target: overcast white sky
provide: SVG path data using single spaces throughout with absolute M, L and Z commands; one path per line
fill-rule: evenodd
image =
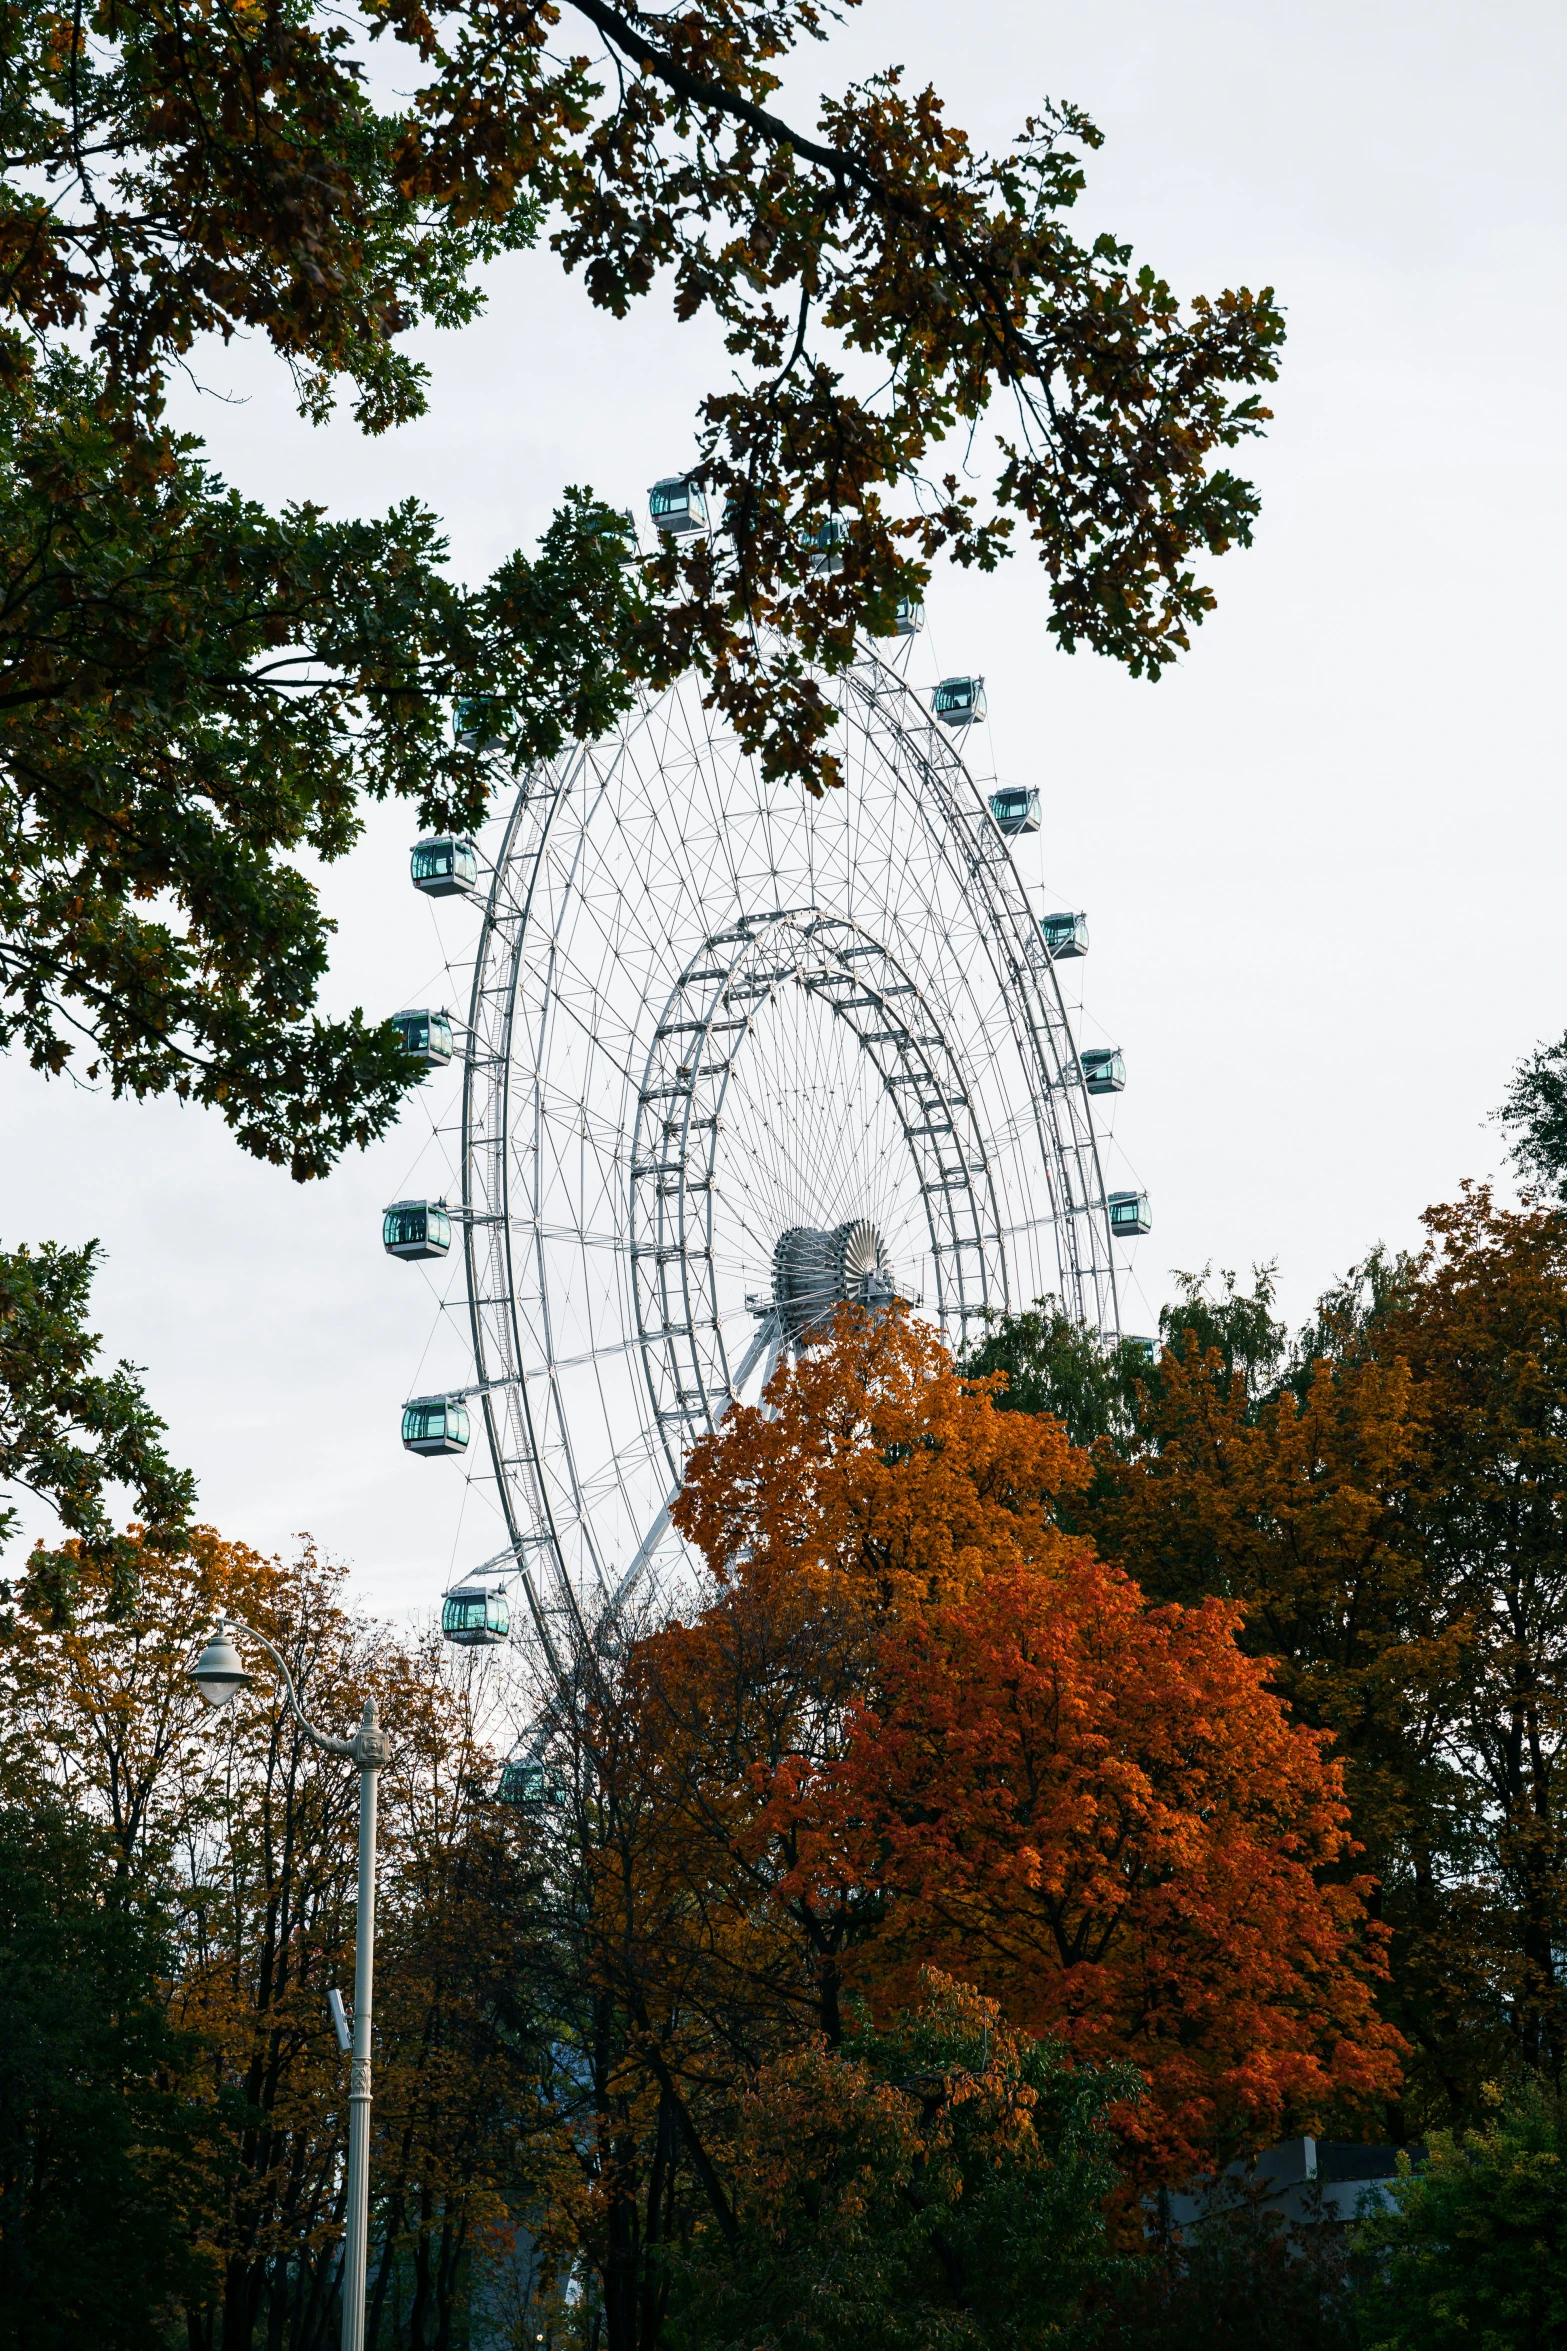
M 891 60 L 934 82 L 978 141 L 1000 145 L 1045 94 L 1079 101 L 1106 133 L 1077 225 L 1113 229 L 1185 294 L 1273 282 L 1291 331 L 1270 436 L 1247 460 L 1265 496 L 1257 547 L 1215 567 L 1220 604 L 1180 671 L 1150 689 L 1094 657 L 1053 651 L 1042 583 L 1023 556 L 989 581 L 939 575 L 912 677 L 984 671 L 996 771 L 1040 785 L 1046 816 L 1024 874 L 1092 920 L 1087 1008 L 1131 1066 L 1117 1133 L 1154 1203 L 1129 1325 L 1149 1329 L 1175 1269 L 1277 1260 L 1291 1318 L 1374 1241 L 1414 1242 L 1420 1209 L 1501 1160 L 1491 1111 L 1519 1054 L 1567 1027 L 1562 766 L 1563 11 L 1547 4 L 1125 0 L 1117 6 L 871 0 L 805 68 L 826 89 Z M 306 1528 L 353 1565 L 366 1602 L 396 1608 L 436 1595 L 462 1550 L 462 1465 L 405 1457 L 397 1432 L 434 1324 L 431 1286 L 381 1254 L 378 1221 L 426 1139 L 423 1105 L 386 1144 L 304 1190 L 242 1156 L 212 1115 L 112 1101 L 0 1069 L 8 1136 L 5 1241 L 101 1237 L 109 1256 L 95 1307 L 108 1352 L 136 1360 L 218 1527 L 270 1549 Z M 648 482 L 690 460 L 693 406 L 715 374 L 712 341 L 652 303 L 625 326 L 600 318 L 544 252 L 498 269 L 486 320 L 460 337 L 432 338 L 429 418 L 379 443 L 297 422 L 282 372 L 253 350 L 209 357 L 203 379 L 238 402 L 183 401 L 232 481 L 269 500 L 309 496 L 346 515 L 416 494 L 448 518 L 457 571 L 475 578 L 538 531 L 567 481 L 641 509 Z M 457 995 L 441 974 L 468 934 L 407 886 L 408 816 L 390 811 L 327 884 L 341 934 L 331 1000 L 375 1013 Z

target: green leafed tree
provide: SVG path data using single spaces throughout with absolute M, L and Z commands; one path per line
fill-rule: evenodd
M 6 1492 L 22 1491 L 49 1506 L 81 1554 L 128 1577 L 135 1545 L 118 1531 L 108 1503 L 114 1488 L 128 1488 L 145 1529 L 144 1542 L 156 1551 L 179 1547 L 194 1500 L 194 1480 L 171 1463 L 163 1448 L 164 1424 L 148 1405 L 134 1366 L 122 1362 L 106 1373 L 95 1368 L 100 1341 L 86 1326 L 88 1296 L 98 1251 L 95 1243 L 74 1250 L 50 1244 L 0 1254 L 0 1547 L 15 1533 L 21 1508 Z M 68 1607 L 71 1570 L 65 1553 L 34 1555 L 33 1580 L 49 1588 L 59 1609 Z
M 21 1043 L 37 1068 L 57 1073 L 84 1046 L 86 1075 L 138 1096 L 166 1093 L 218 1106 L 244 1147 L 307 1180 L 386 1129 L 419 1072 L 392 1026 L 315 1012 L 332 930 L 299 858 L 340 858 L 357 838 L 365 799 L 405 798 L 425 828 L 468 829 L 483 817 L 490 783 L 483 759 L 451 735 L 451 698 L 477 694 L 520 758 L 549 757 L 572 733 L 595 733 L 624 706 L 630 690 L 612 655 L 642 603 L 601 507 L 569 495 L 534 560 L 516 555 L 476 592 L 449 579 L 436 519 L 412 500 L 377 522 L 334 522 L 311 506 L 271 513 L 214 477 L 193 440 L 142 419 L 90 369 L 63 355 L 25 375 L 0 408 L 0 537 L 12 566 L 10 603 L 0 614 L 0 722 L 11 797 L 0 885 L 0 1041 Z
M 102 0 L 76 10 L 17 0 L 0 69 L 0 793 L 0 1034 L 51 1073 L 73 1060 L 118 1090 L 213 1103 L 246 1147 L 308 1179 L 386 1127 L 417 1073 L 390 1026 L 316 1012 L 330 933 L 299 858 L 344 855 L 368 797 L 401 796 L 426 826 L 471 826 L 484 811 L 493 771 L 446 733 L 453 698 L 482 697 L 509 760 L 538 759 L 691 665 L 769 772 L 819 790 L 839 781 L 822 673 L 848 661 L 857 629 L 886 633 L 941 551 L 987 569 L 1025 536 L 1050 577 L 1055 635 L 1158 677 L 1213 602 L 1203 561 L 1250 538 L 1258 500 L 1227 457 L 1262 427 L 1283 324 L 1270 290 L 1183 301 L 1111 235 L 1070 230 L 1097 131 L 1077 107 L 1042 103 L 1007 154 L 979 154 L 939 103 L 889 70 L 795 118 L 776 103 L 786 60 L 827 30 L 815 0 L 697 0 L 657 13 L 602 0 L 423 7 L 418 1 Z M 362 428 L 378 432 L 420 413 L 428 388 L 403 339 L 416 323 L 460 329 L 480 305 L 475 272 L 544 234 L 592 302 L 618 316 L 660 284 L 723 330 L 734 372 L 698 415 L 689 469 L 718 527 L 637 563 L 608 508 L 568 495 L 536 558 L 513 557 L 477 589 L 453 582 L 437 520 L 412 503 L 374 522 L 340 523 L 309 507 L 274 514 L 223 486 L 161 410 L 168 377 L 211 338 L 266 337 L 314 419 L 345 393 Z M 942 471 L 944 441 L 979 431 L 991 462 L 983 490 Z
M 1359 2310 L 1362 2351 L 1564 2351 L 1567 2343 L 1567 2136 L 1559 2103 L 1536 2090 L 1510 2106 L 1483 2130 L 1435 2133 L 1419 2170 L 1408 2169 L 1395 2188 L 1396 2211 L 1363 2224 L 1358 2235 L 1367 2273 Z
M 179 2325 L 179 2299 L 195 2278 L 186 2225 L 196 2142 L 194 2110 L 170 2084 L 183 2056 L 163 2005 L 168 1958 L 155 1909 L 126 1893 L 104 1861 L 104 1838 L 41 1785 L 10 1787 L 0 1813 L 0 2285 L 0 2344 L 14 2351 L 163 2351 Z
M 1006 1385 L 997 1391 L 997 1403 L 1005 1409 L 1050 1413 L 1061 1420 L 1074 1444 L 1089 1446 L 1101 1437 L 1129 1435 L 1135 1422 L 1137 1387 L 1150 1371 L 1146 1349 L 1136 1340 L 1122 1339 L 1107 1348 L 1097 1335 L 1065 1313 L 1055 1299 L 1043 1299 L 1016 1315 L 1001 1316 L 965 1358 L 963 1370 L 975 1379 L 1003 1372 Z
M 668 2342 L 683 2351 L 914 2351 L 941 2344 L 958 2351 L 1041 2351 L 1080 2342 L 1086 2297 L 1117 2273 L 1104 2208 L 1117 2176 L 1105 2109 L 1142 2089 L 1133 2071 L 1072 2066 L 1055 2046 L 1008 2030 L 995 2003 L 933 1975 L 918 2014 L 852 2035 L 840 2048 L 802 2045 L 761 2069 L 745 2096 L 739 2123 L 733 2227 L 727 2240 L 712 2227 L 671 2256 L 673 2290 Z
M 1567 1204 L 1567 1040 L 1567 1035 L 1550 1045 L 1541 1045 L 1516 1066 L 1505 1100 L 1496 1115 L 1510 1135 L 1510 1155 L 1521 1178 L 1538 1195 L 1555 1204 Z
M 1053 1415 L 1063 1423 L 1073 1443 L 1087 1447 L 1101 1440 L 1132 1447 L 1145 1441 L 1159 1388 L 1158 1358 L 1161 1347 L 1180 1362 L 1216 1357 L 1227 1380 L 1238 1376 L 1250 1400 L 1268 1394 L 1288 1359 L 1287 1333 L 1272 1317 L 1274 1268 L 1256 1268 L 1251 1292 L 1239 1291 L 1234 1273 L 1224 1272 L 1216 1289 L 1208 1267 L 1200 1275 L 1176 1274 L 1179 1300 L 1159 1310 L 1159 1342 L 1123 1336 L 1109 1343 L 1065 1313 L 1055 1299 L 1036 1300 L 1031 1309 L 997 1318 L 963 1362 L 971 1378 L 1003 1372 L 1007 1380 L 996 1401 L 1005 1408 Z

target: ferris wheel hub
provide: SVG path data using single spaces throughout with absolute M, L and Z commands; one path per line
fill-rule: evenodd
M 900 1294 L 882 1236 L 868 1219 L 851 1219 L 830 1230 L 799 1226 L 787 1229 L 775 1246 L 773 1262 L 773 1307 L 787 1340 L 798 1346 L 824 1336 L 840 1304 L 882 1308 Z

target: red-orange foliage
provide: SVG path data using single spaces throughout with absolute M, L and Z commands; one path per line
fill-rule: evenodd
M 679 1759 L 683 1817 L 713 1834 L 754 1921 L 757 1897 L 798 1940 L 802 1973 L 825 1965 L 879 2002 L 909 1998 L 919 1967 L 932 1962 L 999 1999 L 1011 2020 L 1096 2058 L 1131 2057 L 1150 2084 L 1150 2100 L 1127 2126 L 1160 2169 L 1178 2169 L 1217 2145 L 1257 2142 L 1396 2088 L 1398 2041 L 1372 2004 L 1382 1950 L 1359 1884 L 1319 1886 L 1316 1874 L 1350 1853 L 1340 1779 L 1321 1735 L 1298 1727 L 1234 1640 L 1239 1612 L 1219 1604 L 1148 1609 L 1135 1583 L 1053 1525 L 1051 1496 L 1080 1485 L 1084 1466 L 1053 1422 L 996 1411 L 987 1390 L 964 1384 L 929 1331 L 901 1316 L 870 1325 L 845 1317 L 834 1340 L 773 1384 L 774 1420 L 739 1412 L 697 1452 L 678 1516 L 706 1552 L 721 1589 L 695 1624 L 671 1627 L 644 1650 L 646 1703 L 659 1703 Z
M 1218 2142 L 1271 2139 L 1286 2125 L 1396 2088 L 1398 2038 L 1375 2014 L 1370 1977 L 1380 1968 L 1379 1931 L 1365 1921 L 1364 1884 L 1320 1887 L 1313 1873 L 1341 1859 L 1348 1841 L 1337 1766 L 1323 1757 L 1321 1736 L 1291 1724 L 1255 1664 L 1234 1645 L 1238 1612 L 1221 1604 L 1149 1610 L 1129 1577 L 1084 1556 L 1066 1574 L 997 1576 L 970 1598 L 889 1629 L 879 1646 L 880 1695 L 861 1712 L 841 1762 L 796 1795 L 833 1813 L 849 1868 L 892 1893 L 886 1934 L 865 1946 L 863 1972 L 879 1988 L 906 1997 L 916 1966 L 936 1961 L 998 1997 L 1012 2020 L 1097 2060 L 1131 2057 L 1152 2091 L 1126 2128 L 1161 2164 L 1186 2163 Z

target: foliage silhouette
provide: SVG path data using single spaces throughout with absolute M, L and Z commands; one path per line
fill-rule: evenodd
M 1065 225 L 1100 134 L 1076 107 L 1043 105 L 1007 155 L 985 157 L 895 68 L 823 104 L 811 130 L 773 111 L 781 63 L 826 28 L 814 0 L 698 0 L 657 15 L 599 0 L 459 5 L 103 0 L 72 15 L 26 0 L 11 15 L 0 118 L 10 168 L 0 195 L 0 765 L 7 855 L 0 899 L 0 1033 L 53 1073 L 74 1056 L 117 1089 L 216 1105 L 246 1147 L 308 1179 L 384 1129 L 417 1075 L 388 1025 L 317 1015 L 328 930 L 301 859 L 344 855 L 367 797 L 405 796 L 425 823 L 474 824 L 496 773 L 443 733 L 451 699 L 484 697 L 511 763 L 610 724 L 634 692 L 692 667 L 767 772 L 818 790 L 839 780 L 826 670 L 849 661 L 857 629 L 886 635 L 942 550 L 988 569 L 1027 531 L 1051 580 L 1054 632 L 1157 677 L 1214 600 L 1197 567 L 1250 537 L 1258 499 L 1226 459 L 1262 429 L 1284 323 L 1269 289 L 1184 304 L 1108 233 L 1077 240 Z M 567 496 L 534 563 L 515 555 L 477 590 L 452 583 L 436 519 L 415 504 L 351 525 L 304 506 L 273 515 L 225 488 L 162 419 L 167 380 L 213 338 L 262 335 L 289 369 L 303 413 L 320 420 L 345 386 L 360 426 L 376 433 L 422 412 L 428 381 L 401 341 L 416 324 L 461 329 L 482 305 L 477 272 L 536 240 L 546 220 L 558 260 L 615 317 L 659 283 L 722 330 L 735 379 L 704 402 L 690 468 L 724 527 L 633 567 L 620 522 L 586 495 Z M 1013 419 L 988 452 L 990 507 L 932 465 L 951 434 L 973 438 L 999 400 Z M 842 569 L 818 566 L 812 541 L 825 515 L 845 525 Z M 421 76 L 412 97 L 377 102 L 366 73 L 380 39 L 388 91 Z

